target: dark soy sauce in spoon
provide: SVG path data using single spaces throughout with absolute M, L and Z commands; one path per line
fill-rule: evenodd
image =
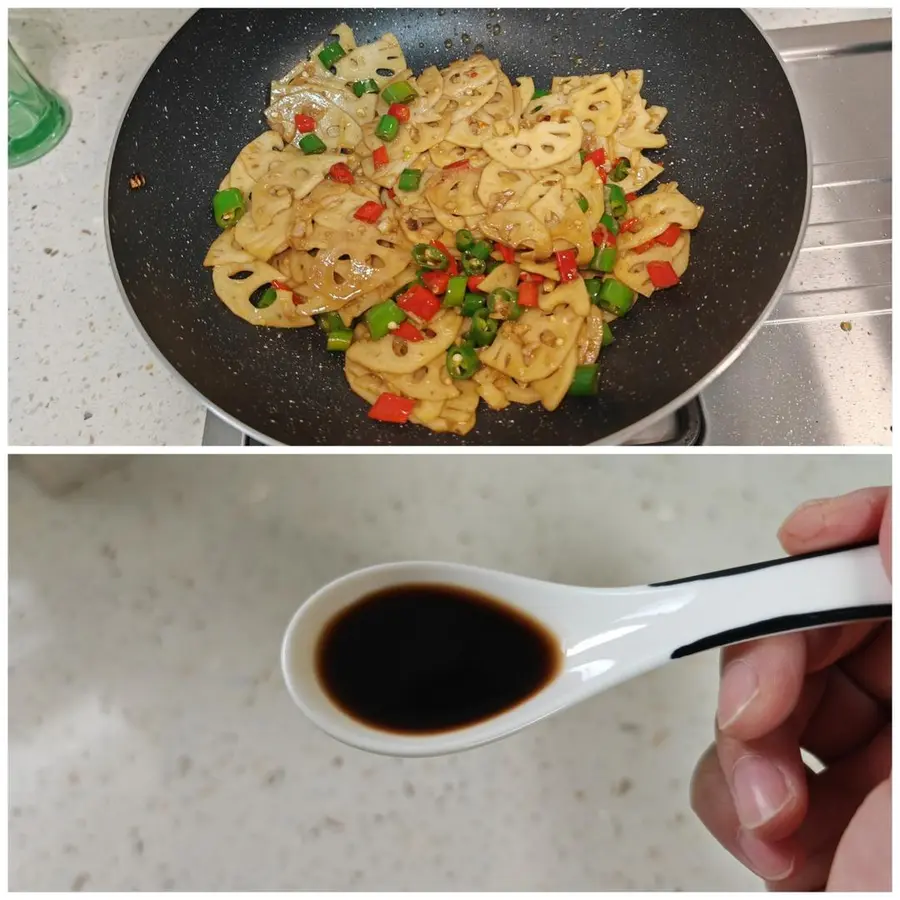
M 316 648 L 316 666 L 320 684 L 333 703 L 353 718 L 369 726 L 396 733 L 422 734 L 446 731 L 484 721 L 515 706 L 534 695 L 556 676 L 561 666 L 560 642 L 538 622 L 505 604 L 477 592 L 438 584 L 407 584 L 369 594 L 335 616 L 325 628 Z

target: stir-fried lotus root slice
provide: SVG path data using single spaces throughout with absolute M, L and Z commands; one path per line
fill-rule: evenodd
M 437 220 L 429 208 L 428 212 L 420 211 L 404 211 L 400 213 L 399 220 L 400 229 L 405 238 L 413 245 L 417 243 L 429 243 L 435 240 L 440 240 L 445 230 L 444 225 Z
M 255 139 L 243 148 L 232 165 L 228 175 L 220 188 L 229 187 L 238 189 L 245 193 L 249 193 L 258 179 L 267 172 L 272 163 L 279 159 L 285 143 L 276 131 L 268 131 Z
M 315 228 L 308 242 L 315 253 L 310 252 L 306 265 L 306 282 L 313 292 L 346 301 L 383 285 L 408 266 L 411 248 L 405 239 L 397 234 L 383 233 L 364 222 L 353 221 L 340 232 Z
M 535 182 L 533 174 L 525 171 L 512 169 L 501 163 L 492 160 L 481 172 L 478 190 L 478 199 L 488 211 L 496 211 L 502 209 L 523 209 L 522 199 L 525 193 Z
M 323 41 L 310 52 L 308 59 L 300 62 L 282 79 L 282 84 L 319 75 L 323 77 L 332 77 L 330 72 L 323 67 L 318 55 L 335 37 L 345 51 L 349 52 L 358 48 L 354 33 L 346 23 L 340 23 L 331 32 L 328 39 Z
M 328 88 L 316 84 L 296 86 L 264 112 L 270 127 L 278 130 L 286 139 L 298 144 L 303 135 L 297 132 L 294 120 L 298 114 L 308 115 L 316 120 L 316 134 L 330 150 L 355 147 L 363 138 L 361 123 L 357 118 L 358 106 L 366 106 L 365 100 L 361 104 L 352 92 L 338 88 Z M 363 122 L 371 118 L 371 114 L 361 118 Z
M 632 101 L 635 96 L 640 94 L 643 86 L 644 78 L 644 70 L 629 70 L 617 72 L 613 79 L 621 94 L 623 102 L 626 106 Z
M 518 129 L 521 110 L 518 93 L 513 87 L 509 79 L 500 67 L 500 60 L 492 60 L 497 72 L 497 76 L 495 93 L 481 111 L 492 119 L 496 129 L 501 129 L 497 133 L 515 133 Z
M 613 274 L 619 280 L 645 297 L 650 297 L 655 289 L 647 272 L 647 264 L 651 262 L 669 262 L 680 279 L 687 268 L 689 259 L 690 233 L 684 230 L 671 248 L 656 244 L 645 252 L 639 254 L 632 251 L 623 251 L 616 260 Z
M 565 397 L 572 382 L 577 364 L 577 353 L 574 346 L 567 354 L 559 368 L 552 374 L 546 378 L 534 382 L 530 385 L 540 397 L 542 404 L 546 410 L 551 412 L 557 409 Z
M 539 310 L 527 309 L 516 322 L 507 321 L 503 324 L 495 341 L 480 354 L 481 361 L 520 382 L 528 384 L 547 377 L 559 368 L 569 351 L 574 347 L 583 319 L 569 307 L 561 306 L 548 315 Z
M 662 119 L 658 112 L 651 116 L 646 107 L 646 100 L 636 95 L 624 111 L 614 136 L 617 142 L 635 149 L 659 149 L 667 145 L 667 140 L 664 135 L 660 134 L 655 131 Z
M 640 150 L 633 150 L 620 143 L 617 147 L 617 152 L 610 154 L 610 158 L 617 158 L 623 156 L 629 159 L 630 166 L 624 179 L 618 183 L 620 187 L 625 193 L 636 193 L 644 188 L 665 171 L 663 166 L 652 161 L 642 154 Z
M 494 135 L 494 119 L 482 109 L 472 115 L 455 122 L 447 133 L 446 140 L 452 143 L 471 149 L 480 149 L 486 140 Z
M 576 348 L 577 352 L 577 365 L 588 365 L 596 363 L 599 357 L 602 345 L 604 318 L 602 312 L 596 307 L 592 306 L 589 314 L 579 332 Z
M 539 299 L 539 308 L 546 313 L 551 313 L 559 306 L 568 305 L 579 316 L 584 317 L 588 315 L 591 309 L 591 300 L 583 278 L 578 278 L 560 285 L 550 292 L 542 294 Z
M 409 374 L 392 374 L 385 377 L 391 391 L 416 400 L 443 401 L 459 396 L 459 391 L 448 374 L 444 355 L 439 355 L 423 366 Z
M 581 121 L 585 131 L 604 137 L 612 134 L 616 128 L 622 113 L 622 98 L 618 88 L 609 75 L 601 75 L 590 79 L 583 85 L 571 92 L 569 99 L 573 113 Z
M 380 87 L 388 84 L 393 78 L 395 74 L 407 68 L 406 61 L 398 39 L 392 33 L 387 33 L 378 40 L 370 44 L 357 47 L 337 62 L 335 66 L 338 77 L 346 82 L 373 79 Z M 381 74 L 390 71 L 389 75 Z
M 216 294 L 231 311 L 253 325 L 288 328 L 314 325 L 314 320 L 294 306 L 292 291 L 277 290 L 275 303 L 260 309 L 253 303 L 272 282 L 281 278 L 278 270 L 257 260 L 252 263 L 238 263 L 214 266 L 213 271 L 213 283 Z
M 545 259 L 551 255 L 552 249 L 551 235 L 545 225 L 529 212 L 517 210 L 501 210 L 485 217 L 481 224 L 482 233 L 486 236 L 518 250 L 533 250 L 536 258 Z
M 539 122 L 533 128 L 520 130 L 519 134 L 493 138 L 484 143 L 483 148 L 489 156 L 513 169 L 533 170 L 546 168 L 563 163 L 579 151 L 583 135 L 582 127 L 577 120 L 571 118 L 561 122 Z
M 407 285 L 416 279 L 418 270 L 414 265 L 410 265 L 392 279 L 375 290 L 359 296 L 339 308 L 339 313 L 345 325 L 349 327 L 353 321 L 364 313 L 370 308 L 384 301 L 385 297 L 391 296 L 402 287 Z
M 410 418 L 411 422 L 423 425 L 438 433 L 448 432 L 464 436 L 474 427 L 479 397 L 476 385 L 466 380 L 458 384 L 458 396 L 445 401 L 439 406 L 431 401 L 418 401 Z
M 431 117 L 431 113 L 439 103 L 443 95 L 443 78 L 439 69 L 435 66 L 429 66 L 419 75 L 415 82 L 415 86 L 418 96 L 409 104 L 411 117 L 416 120 Z
M 476 193 L 480 178 L 479 172 L 469 169 L 444 170 L 431 180 L 424 195 L 432 206 L 456 216 L 470 216 L 483 214 L 485 209 L 479 200 Z
M 618 243 L 620 250 L 625 251 L 642 245 L 658 237 L 672 224 L 677 224 L 683 229 L 692 230 L 698 227 L 704 211 L 702 207 L 696 205 L 677 190 L 677 183 L 671 182 L 660 186 L 652 193 L 640 196 L 631 202 L 628 213 L 639 220 L 640 226 L 638 232 L 621 234 Z
M 371 405 L 375 403 L 379 396 L 387 390 L 387 385 L 383 377 L 361 365 L 354 362 L 346 355 L 344 372 L 351 390 Z
M 254 256 L 236 243 L 233 229 L 225 229 L 216 239 L 210 247 L 203 262 L 204 267 L 223 266 L 238 264 L 252 264 L 257 260 Z
M 353 343 L 347 351 L 347 358 L 373 371 L 387 375 L 398 374 L 411 374 L 445 352 L 455 340 L 462 325 L 462 319 L 454 310 L 445 310 L 437 314 L 426 326 L 424 341 L 409 342 L 390 334 L 378 340 L 364 340 Z
M 444 96 L 449 102 L 447 109 L 453 123 L 471 116 L 489 102 L 495 93 L 497 77 L 497 69 L 488 58 L 479 53 L 467 60 L 458 60 L 443 70 Z

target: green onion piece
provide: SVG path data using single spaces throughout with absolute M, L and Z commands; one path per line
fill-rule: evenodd
M 387 104 L 400 103 L 409 103 L 418 96 L 417 93 L 408 82 L 402 81 L 390 85 L 383 90 L 381 96 Z
M 601 347 L 608 347 L 614 340 L 614 335 L 608 323 L 604 322 L 602 330 L 602 340 Z
M 387 300 L 369 309 L 364 316 L 372 339 L 377 340 L 387 335 L 391 330 L 391 325 L 398 325 L 406 320 L 407 316 L 396 304 L 393 300 Z
M 353 335 L 349 329 L 338 329 L 328 333 L 327 340 L 327 350 L 331 351 L 346 352 L 352 343 Z
M 457 275 L 449 278 L 448 285 L 443 298 L 443 306 L 448 307 L 460 307 L 464 305 L 464 300 L 466 296 L 467 282 L 468 279 L 466 275 Z
M 366 94 L 376 94 L 380 92 L 377 83 L 372 79 L 368 79 L 366 80 L 355 82 L 352 87 L 354 93 L 357 97 L 361 97 Z
M 465 256 L 462 261 L 462 268 L 466 275 L 481 275 L 486 273 L 486 261 L 473 256 Z
M 472 317 L 480 310 L 487 310 L 487 299 L 484 295 L 471 292 L 465 294 L 461 310 L 463 316 Z
M 474 237 L 471 231 L 466 229 L 461 229 L 456 232 L 456 248 L 464 253 L 471 250 L 475 243 Z
M 452 379 L 461 380 L 471 378 L 480 368 L 481 364 L 475 349 L 471 346 L 464 344 L 460 346 L 452 346 L 448 349 L 446 357 L 446 368 Z
M 611 234 L 616 235 L 619 233 L 619 223 L 615 218 L 607 213 L 600 217 L 600 224 L 606 227 Z
M 588 212 L 589 206 L 589 202 L 584 196 L 580 196 L 577 202 L 582 212 Z
M 498 320 L 489 318 L 488 309 L 480 309 L 474 313 L 471 319 L 471 326 L 468 334 L 475 346 L 481 347 L 490 345 L 495 339 L 499 329 L 499 324 Z
M 449 266 L 449 258 L 442 250 L 429 244 L 419 243 L 414 246 L 412 253 L 413 258 L 417 265 L 430 270 L 446 270 Z
M 609 211 L 614 217 L 619 218 L 625 215 L 627 208 L 627 203 L 624 191 L 616 184 L 608 185 L 604 188 Z
M 601 308 L 620 316 L 626 315 L 632 307 L 634 302 L 634 292 L 628 287 L 614 278 L 606 278 L 602 283 L 599 290 L 597 303 Z
M 316 135 L 311 133 L 305 135 L 300 139 L 299 144 L 300 149 L 307 155 L 318 155 L 326 151 L 326 144 Z
M 619 182 L 626 177 L 631 165 L 629 160 L 623 157 L 621 157 L 610 172 L 608 177 L 610 181 Z
M 318 316 L 318 325 L 327 333 L 339 330 L 343 330 L 345 327 L 343 321 L 337 312 L 329 312 Z
M 407 192 L 418 190 L 421 180 L 423 174 L 422 170 L 416 169 L 405 169 L 401 174 L 398 183 L 398 189 Z
M 476 242 L 469 247 L 468 252 L 470 255 L 478 259 L 487 260 L 493 251 L 493 246 L 486 241 L 482 240 Z
M 598 247 L 595 251 L 594 255 L 588 267 L 595 271 L 606 273 L 612 272 L 617 258 L 617 252 L 615 247 L 610 247 L 602 248 Z
M 346 56 L 346 52 L 338 41 L 326 45 L 319 53 L 318 57 L 325 68 L 330 69 L 339 60 Z
M 573 380 L 567 393 L 572 396 L 597 396 L 599 389 L 599 364 L 594 364 L 590 365 L 584 365 L 576 367 Z
M 389 142 L 393 141 L 397 136 L 399 128 L 399 121 L 395 116 L 388 114 L 384 114 L 375 129 L 375 136 L 384 141 Z
M 264 309 L 269 307 L 274 304 L 277 298 L 277 290 L 273 287 L 269 287 L 262 295 L 260 299 L 252 304 L 258 309 Z
M 232 188 L 215 193 L 213 200 L 213 210 L 216 223 L 224 229 L 232 226 L 242 217 L 246 210 L 246 205 L 243 194 L 238 188 Z
M 491 291 L 487 299 L 487 307 L 492 317 L 507 320 L 515 321 L 522 315 L 522 309 L 518 303 L 518 292 L 514 290 L 500 287 Z
M 536 89 L 533 94 L 532 100 L 541 98 L 550 95 L 551 91 L 542 89 Z

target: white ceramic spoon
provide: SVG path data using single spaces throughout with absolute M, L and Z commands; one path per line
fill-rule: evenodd
M 891 616 L 891 588 L 874 545 L 775 560 L 660 584 L 617 589 L 571 587 L 463 565 L 435 562 L 390 563 L 357 571 L 325 585 L 299 608 L 286 631 L 282 649 L 282 666 L 288 690 L 297 704 L 315 724 L 338 740 L 364 750 L 396 756 L 421 757 L 461 751 L 502 738 L 597 693 L 679 657 L 756 637 L 843 622 Z M 403 735 L 361 724 L 334 705 L 318 681 L 315 668 L 315 648 L 325 626 L 338 613 L 370 593 L 404 584 L 430 584 L 454 586 L 484 593 L 530 616 L 557 637 L 563 661 L 560 671 L 540 692 L 484 722 L 439 733 Z

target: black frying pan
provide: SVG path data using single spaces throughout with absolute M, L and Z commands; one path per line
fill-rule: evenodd
M 110 165 L 108 192 L 109 242 L 120 282 L 140 326 L 165 359 L 212 405 L 264 440 L 295 444 L 518 444 L 581 445 L 600 440 L 617 441 L 694 396 L 737 355 L 766 314 L 790 266 L 802 229 L 809 194 L 807 148 L 796 101 L 779 59 L 751 20 L 740 10 L 659 9 L 503 10 L 291 10 L 204 10 L 195 14 L 164 48 L 136 91 L 120 128 Z M 512 76 L 531 75 L 544 87 L 552 76 L 644 67 L 646 99 L 670 109 L 663 130 L 671 143 L 656 155 L 668 166 L 662 180 L 673 180 L 707 212 L 691 246 L 691 265 L 682 285 L 643 302 L 615 327 L 616 343 L 603 354 L 600 398 L 567 400 L 555 414 L 517 404 L 498 414 L 481 404 L 476 428 L 465 438 L 434 434 L 420 426 L 387 426 L 366 418 L 367 405 L 350 391 L 342 372 L 342 356 L 327 354 L 319 329 L 279 330 L 252 327 L 229 312 L 213 293 L 210 273 L 200 264 L 217 231 L 210 210 L 211 198 L 241 147 L 264 130 L 269 81 L 283 75 L 344 19 L 362 44 L 390 31 L 397 35 L 414 72 L 472 54 L 478 44 Z M 137 171 L 147 179 L 144 189 L 131 190 L 128 177 Z

